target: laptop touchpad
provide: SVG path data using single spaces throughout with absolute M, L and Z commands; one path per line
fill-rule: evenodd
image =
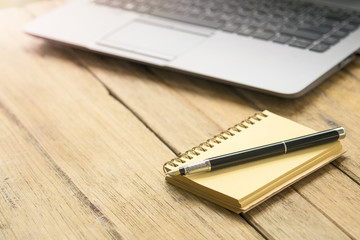
M 136 53 L 166 60 L 171 60 L 193 47 L 208 37 L 202 34 L 185 30 L 179 29 L 169 24 L 149 21 L 141 19 L 138 19 L 122 27 L 107 35 L 99 41 L 97 43 L 102 45 Z

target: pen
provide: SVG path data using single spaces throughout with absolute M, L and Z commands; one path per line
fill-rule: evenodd
M 342 127 L 335 128 L 315 133 L 278 142 L 257 147 L 244 150 L 223 155 L 209 158 L 202 161 L 187 165 L 175 170 L 169 171 L 168 174 L 172 176 L 181 175 L 186 175 L 194 173 L 208 172 L 240 164 L 254 161 L 273 156 L 284 154 L 302 149 L 319 145 L 335 141 L 339 139 L 343 139 L 346 134 L 346 130 Z

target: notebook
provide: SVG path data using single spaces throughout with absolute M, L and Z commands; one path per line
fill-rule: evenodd
M 166 175 L 166 180 L 170 183 L 237 213 L 245 212 L 256 206 L 270 197 L 319 168 L 330 162 L 344 153 L 342 146 L 339 140 L 334 142 L 286 154 L 268 158 L 223 169 L 206 173 L 182 176 L 172 176 Z M 177 157 L 165 163 L 164 168 L 165 173 L 191 163 L 204 160 L 208 158 L 284 140 L 316 132 L 311 129 L 293 121 L 277 115 L 267 110 L 256 114 L 187 151 L 181 154 Z

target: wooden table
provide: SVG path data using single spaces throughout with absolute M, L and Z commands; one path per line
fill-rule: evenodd
M 360 238 L 360 65 L 360 58 L 305 96 L 294 100 L 287 100 L 159 69 L 54 44 L 28 36 L 21 32 L 21 26 L 38 15 L 56 6 L 59 2 L 37 2 L 18 8 L 7 8 L 0 11 L 0 198 L 0 239 L 233 239 L 349 239 Z M 264 108 L 318 130 L 343 125 L 349 133 L 343 144 L 347 151 L 344 156 L 268 200 L 245 214 L 238 215 L 166 183 L 162 170 L 162 164 L 169 159 Z

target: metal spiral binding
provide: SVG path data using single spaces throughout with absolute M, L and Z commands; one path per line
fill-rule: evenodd
M 179 164 L 185 163 L 189 160 L 193 159 L 193 156 L 197 156 L 201 154 L 201 152 L 205 152 L 209 149 L 214 147 L 216 144 L 220 144 L 221 142 L 226 140 L 230 137 L 236 134 L 232 132 L 240 132 L 244 129 L 248 128 L 247 124 L 250 125 L 254 125 L 256 121 L 261 121 L 263 117 L 267 117 L 269 116 L 262 112 L 258 112 L 252 116 L 231 127 L 217 135 L 209 139 L 195 147 L 185 152 L 180 154 L 176 157 L 167 162 L 163 166 L 163 171 L 167 174 L 166 165 L 178 168 Z

